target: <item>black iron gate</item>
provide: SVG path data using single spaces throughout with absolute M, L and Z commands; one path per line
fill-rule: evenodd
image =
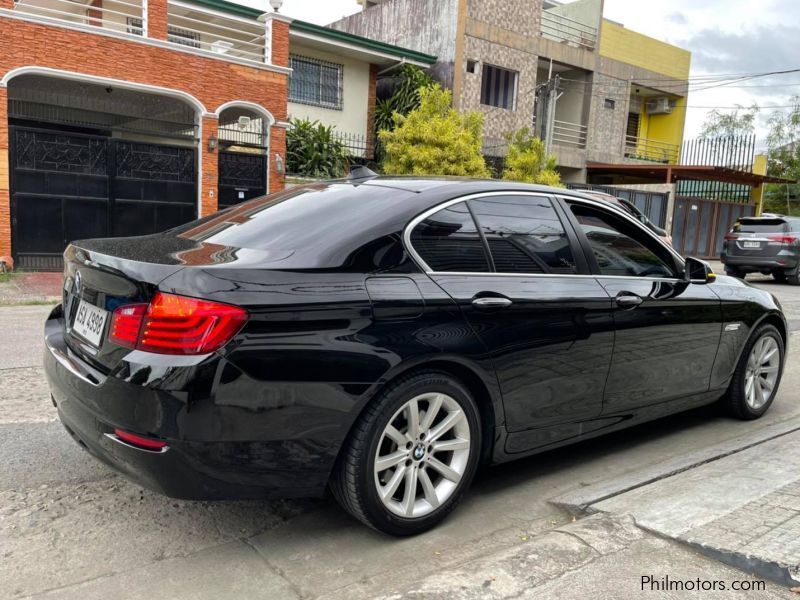
M 223 209 L 266 193 L 267 156 L 263 153 L 242 153 L 220 151 L 219 156 L 219 208 Z
M 19 268 L 37 270 L 61 270 L 61 253 L 71 240 L 95 237 L 139 235 L 157 232 L 194 219 L 197 215 L 197 174 L 195 149 L 112 139 L 107 136 L 12 126 L 10 132 L 12 244 L 15 263 Z

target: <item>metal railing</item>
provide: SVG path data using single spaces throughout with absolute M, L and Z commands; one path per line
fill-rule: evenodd
M 543 37 L 559 42 L 565 42 L 565 43 L 590 50 L 594 50 L 597 44 L 598 33 L 598 29 L 565 16 L 545 10 L 542 12 L 541 23 L 541 33 Z
M 626 158 L 651 162 L 655 162 L 665 164 L 677 164 L 680 156 L 680 145 L 629 135 L 626 137 L 624 154 Z
M 113 30 L 118 32 L 139 35 L 144 35 L 142 22 L 143 16 L 143 4 L 141 0 L 110 0 L 94 5 L 73 0 L 20 0 L 14 4 L 14 11 L 36 17 L 42 17 L 56 20 L 69 24 L 89 25 Z M 139 24 L 132 26 L 131 22 Z
M 168 24 L 170 31 L 168 38 L 170 42 L 188 46 L 230 57 L 262 63 L 266 61 L 268 53 L 265 53 L 266 35 L 265 26 L 257 21 L 241 18 L 226 18 L 215 14 L 213 19 L 195 18 L 197 8 L 184 6 L 179 2 L 168 2 Z
M 567 122 L 555 119 L 553 127 L 553 143 L 562 146 L 569 146 L 583 149 L 586 147 L 588 127 L 585 125 Z

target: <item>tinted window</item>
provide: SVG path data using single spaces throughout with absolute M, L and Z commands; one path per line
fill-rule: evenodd
M 769 233 L 782 232 L 787 230 L 785 221 L 777 219 L 742 219 L 735 223 L 733 229 L 734 232 L 756 233 Z
M 432 270 L 446 272 L 489 272 L 490 268 L 483 243 L 477 231 L 471 215 L 465 203 L 461 202 L 439 211 L 418 224 L 411 233 L 411 242 L 414 248 Z
M 677 277 L 673 259 L 668 251 L 643 232 L 623 220 L 601 211 L 578 205 L 572 205 L 572 210 L 589 242 L 602 275 L 625 276 Z
M 502 273 L 576 273 L 574 257 L 564 228 L 549 199 L 532 196 L 498 196 L 477 200 L 470 200 L 470 206 L 490 248 L 496 271 Z

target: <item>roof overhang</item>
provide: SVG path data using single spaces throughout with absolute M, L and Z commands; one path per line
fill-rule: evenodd
M 436 56 L 426 54 L 329 28 L 316 25 L 302 21 L 294 20 L 290 27 L 290 48 L 292 43 L 297 43 L 309 47 L 377 65 L 383 68 L 400 63 L 405 63 L 427 68 L 433 65 L 437 60 Z
M 797 182 L 793 180 L 757 174 L 746 171 L 711 165 L 630 164 L 598 163 L 588 162 L 587 167 L 587 174 L 610 176 L 614 178 L 614 183 L 674 183 L 682 180 L 713 181 L 757 187 L 766 183 L 779 183 L 792 184 Z

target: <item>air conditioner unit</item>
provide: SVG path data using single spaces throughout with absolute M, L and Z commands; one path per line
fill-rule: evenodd
M 646 107 L 647 113 L 651 115 L 664 114 L 670 114 L 673 110 L 675 102 L 666 97 L 659 97 L 646 101 Z

